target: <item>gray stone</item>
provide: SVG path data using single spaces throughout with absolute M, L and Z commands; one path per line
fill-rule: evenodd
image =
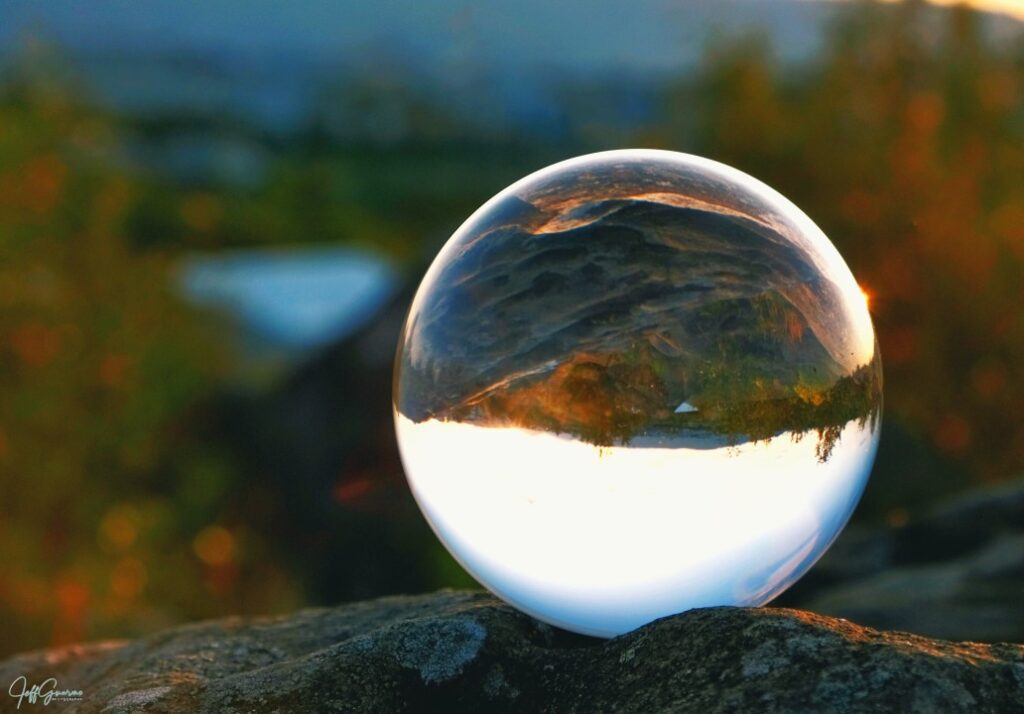
M 106 643 L 24 654 L 0 663 L 0 683 L 25 675 L 31 684 L 54 676 L 60 689 L 82 689 L 83 701 L 54 707 L 61 712 L 357 712 L 440 711 L 663 712 L 667 711 L 854 712 L 1024 712 L 1024 645 L 955 643 L 896 632 L 881 632 L 843 621 L 792 609 L 711 608 L 666 618 L 611 641 L 572 635 L 534 621 L 484 593 L 444 591 L 430 595 L 389 598 L 259 620 L 232 619 L 184 626 L 132 642 Z M 5 693 L 0 709 L 15 707 Z

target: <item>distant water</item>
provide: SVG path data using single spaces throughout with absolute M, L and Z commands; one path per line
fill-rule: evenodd
M 342 248 L 306 248 L 269 251 L 248 251 L 187 259 L 180 270 L 180 287 L 184 295 L 194 303 L 225 312 L 239 322 L 248 335 L 271 346 L 299 352 L 315 349 L 342 339 L 367 323 L 395 292 L 398 277 L 391 265 L 382 258 L 368 253 Z

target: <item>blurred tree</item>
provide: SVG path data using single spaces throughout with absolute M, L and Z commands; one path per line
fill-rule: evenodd
M 920 434 L 958 472 L 989 481 L 1018 472 L 1024 462 L 1024 431 L 1017 406 L 1024 397 L 1024 316 L 1019 309 L 1024 261 L 1024 66 L 1021 51 L 986 43 L 975 12 L 961 6 L 937 16 L 923 2 L 904 2 L 892 7 L 865 3 L 843 14 L 831 32 L 821 63 L 798 69 L 777 67 L 765 45 L 749 41 L 712 46 L 698 82 L 682 82 L 668 97 L 664 120 L 649 135 L 665 147 L 686 147 L 744 169 L 783 192 L 804 209 L 836 243 L 870 297 L 886 370 L 886 408 L 902 434 Z M 917 472 L 916 493 L 894 490 L 917 504 L 964 483 L 941 480 L 932 463 L 908 464 L 884 449 L 878 467 L 893 479 L 908 478 L 907 469 Z M 689 106 L 699 113 L 696 131 L 690 131 Z
M 150 244 L 132 230 L 160 222 L 152 217 L 138 221 L 148 208 L 144 198 L 158 189 L 120 166 L 115 141 L 116 124 L 76 100 L 64 83 L 40 76 L 8 87 L 0 99 L 0 373 L 0 621 L 4 622 L 0 650 L 143 630 L 170 621 L 241 609 L 245 580 L 261 581 L 248 606 L 263 609 L 296 602 L 296 587 L 276 564 L 264 565 L 262 537 L 246 531 L 237 498 L 238 484 L 229 453 L 204 436 L 202 405 L 223 373 L 225 350 L 211 328 L 174 298 L 171 254 L 141 248 Z M 164 229 L 177 232 L 180 219 Z

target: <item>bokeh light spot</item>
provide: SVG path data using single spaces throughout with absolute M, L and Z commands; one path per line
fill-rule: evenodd
M 222 526 L 214 525 L 203 529 L 194 539 L 193 548 L 196 555 L 205 564 L 211 566 L 220 566 L 231 562 L 235 553 L 236 542 L 232 533 Z

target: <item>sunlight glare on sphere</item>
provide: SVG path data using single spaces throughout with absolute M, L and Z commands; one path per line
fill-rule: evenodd
M 669 151 L 627 150 L 588 155 L 553 165 L 512 184 L 474 213 L 443 247 L 418 288 L 401 336 L 395 370 L 394 411 L 400 450 L 413 495 L 437 536 L 468 572 L 496 595 L 536 618 L 579 633 L 610 637 L 692 607 L 764 604 L 789 587 L 823 554 L 848 520 L 864 488 L 877 447 L 881 404 L 881 365 L 866 298 L 834 246 L 806 215 L 774 190 L 745 174 L 713 161 Z

